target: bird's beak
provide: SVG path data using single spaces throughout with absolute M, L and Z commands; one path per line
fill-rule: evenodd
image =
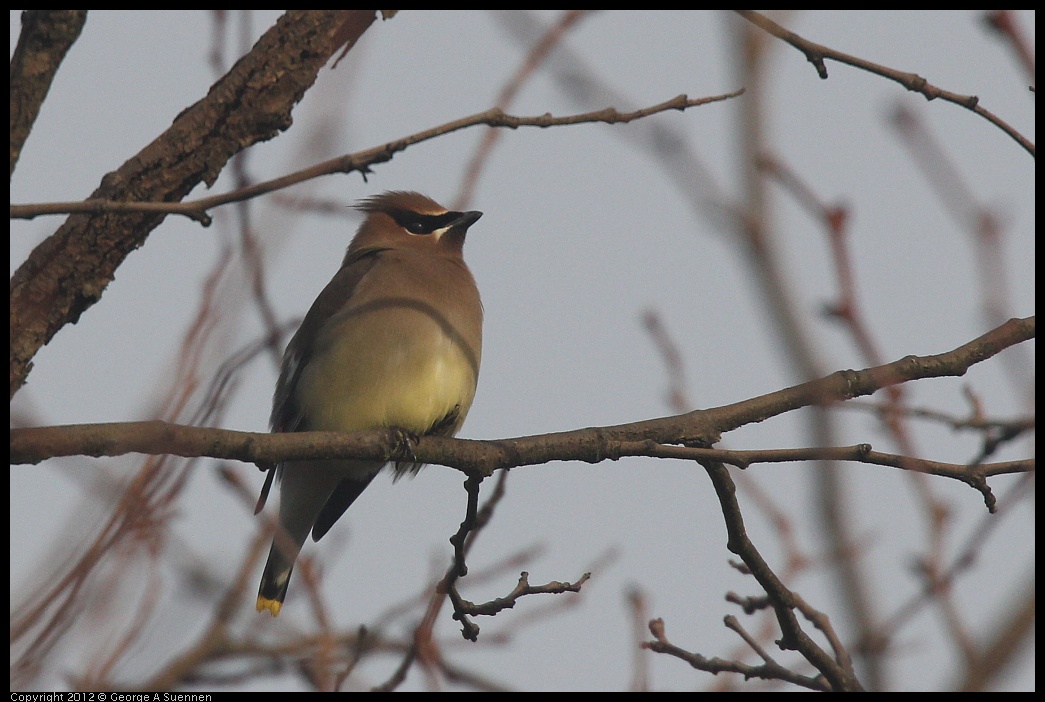
M 451 224 L 450 228 L 465 231 L 473 224 L 482 217 L 483 213 L 480 211 L 469 211 L 465 212 Z

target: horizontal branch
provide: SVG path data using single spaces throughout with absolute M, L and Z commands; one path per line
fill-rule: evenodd
M 622 124 L 670 110 L 684 111 L 690 108 L 737 97 L 745 92 L 741 89 L 727 94 L 690 99 L 684 94 L 658 104 L 623 114 L 612 108 L 559 117 L 547 113 L 536 116 L 513 116 L 495 108 L 450 122 L 362 151 L 337 157 L 281 177 L 229 192 L 186 202 L 140 202 L 97 200 L 34 204 L 10 204 L 10 218 L 31 220 L 37 216 L 74 213 L 133 212 L 166 213 L 188 216 L 208 227 L 211 221 L 207 211 L 215 207 L 252 198 L 323 176 L 356 171 L 366 174 L 374 164 L 390 161 L 396 154 L 415 144 L 470 127 L 483 125 L 500 128 L 538 127 L 542 128 L 590 123 Z
M 996 501 L 987 483 L 987 478 L 1008 474 L 1034 472 L 1036 463 L 1034 459 L 1007 461 L 995 463 L 955 464 L 875 451 L 867 443 L 850 446 L 752 450 L 748 451 L 698 448 L 658 444 L 648 442 L 621 442 L 621 455 L 645 456 L 698 461 L 717 461 L 744 469 L 752 464 L 809 461 L 848 461 L 885 466 L 959 480 L 983 493 L 986 505 L 991 512 L 995 511 Z
M 717 442 L 721 433 L 806 406 L 829 404 L 871 394 L 887 386 L 919 379 L 963 375 L 972 365 L 987 360 L 1003 350 L 1035 336 L 1035 318 L 1013 319 L 984 335 L 946 353 L 925 357 L 909 356 L 889 364 L 857 371 L 838 371 L 824 378 L 730 405 L 634 423 L 515 438 L 483 441 L 426 436 L 405 444 L 401 432 L 389 428 L 358 432 L 307 432 L 283 434 L 257 433 L 170 424 L 159 420 L 123 423 L 91 424 L 11 429 L 10 456 L 12 464 L 36 463 L 56 456 L 112 456 L 137 453 L 230 459 L 265 465 L 288 460 L 312 458 L 349 458 L 417 461 L 454 467 L 472 476 L 488 476 L 495 470 L 558 460 L 576 460 L 595 463 L 633 454 L 703 460 L 718 460 L 742 466 L 755 460 L 800 460 L 817 458 L 816 452 L 833 452 L 834 456 L 921 471 L 958 479 L 977 486 L 989 475 L 1030 470 L 1034 463 L 1020 462 L 970 468 L 872 452 L 869 446 L 823 449 L 797 449 L 787 452 L 700 451 L 686 447 L 709 446 Z
M 206 211 L 193 202 L 163 202 L 121 201 L 92 198 L 80 201 L 71 201 L 10 205 L 10 218 L 31 220 L 39 216 L 83 213 L 90 214 L 113 213 L 150 213 L 183 215 L 197 221 L 205 227 L 211 224 L 212 220 Z

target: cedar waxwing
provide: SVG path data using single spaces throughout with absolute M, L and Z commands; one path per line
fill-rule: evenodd
M 275 432 L 320 431 L 351 431 L 394 426 L 415 435 L 434 434 L 452 436 L 458 432 L 472 403 L 480 365 L 483 310 L 476 284 L 461 255 L 466 232 L 483 214 L 477 211 L 452 212 L 420 193 L 393 191 L 362 201 L 356 208 L 368 214 L 349 246 L 340 270 L 317 298 L 286 349 L 274 396 L 270 427 Z M 384 464 L 362 460 L 288 461 L 277 466 L 280 484 L 279 532 L 274 539 L 259 589 L 257 608 L 278 616 L 286 595 L 293 565 L 309 531 L 317 542 L 364 490 Z M 419 470 L 420 464 L 396 463 L 395 477 Z M 258 507 L 263 506 L 273 478 L 268 474 Z

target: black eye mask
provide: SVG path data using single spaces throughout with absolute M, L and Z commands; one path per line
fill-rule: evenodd
M 420 235 L 426 235 L 449 225 L 462 216 L 462 212 L 448 212 L 437 215 L 427 215 L 405 210 L 394 210 L 387 212 L 396 222 L 410 233 Z

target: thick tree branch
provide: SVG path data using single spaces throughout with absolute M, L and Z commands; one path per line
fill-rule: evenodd
M 169 129 L 117 170 L 105 176 L 91 199 L 147 201 L 179 201 L 201 182 L 212 185 L 230 157 L 257 142 L 267 140 L 290 126 L 292 109 L 316 79 L 317 73 L 341 46 L 351 45 L 376 18 L 375 10 L 317 11 L 293 10 L 286 13 L 225 76 L 212 86 L 207 96 L 178 115 Z M 34 356 L 65 324 L 74 323 L 85 310 L 96 303 L 127 255 L 142 245 L 149 234 L 164 218 L 163 213 L 115 214 L 74 215 L 36 249 L 12 277 L 10 291 L 10 396 L 24 384 Z

